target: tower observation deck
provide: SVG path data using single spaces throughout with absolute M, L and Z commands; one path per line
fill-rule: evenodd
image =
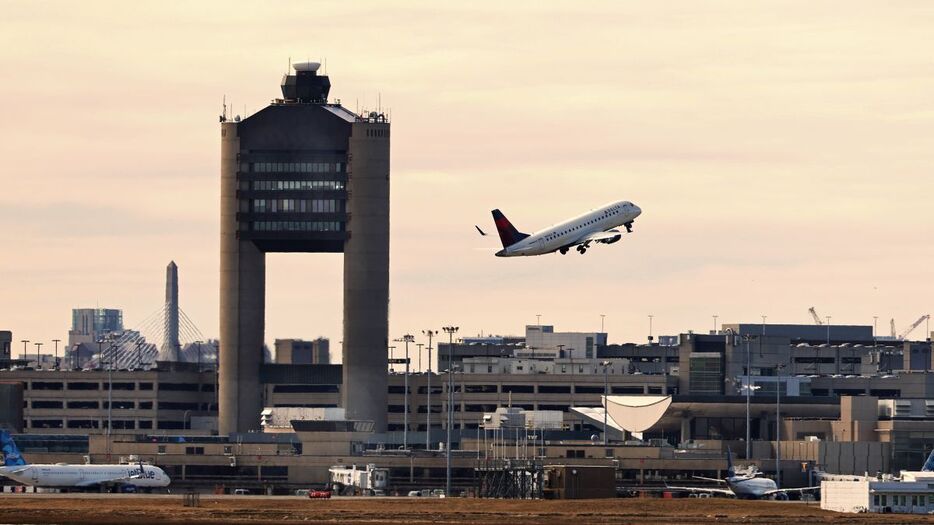
M 389 123 L 380 113 L 361 117 L 338 104 L 327 103 L 330 79 L 317 74 L 318 63 L 293 64 L 294 73 L 283 76 L 281 87 L 283 98 L 239 122 L 221 118 L 221 239 L 219 433 L 258 431 L 263 403 L 259 375 L 263 347 L 265 310 L 265 254 L 271 252 L 344 253 L 343 405 L 349 418 L 373 421 L 378 432 L 386 429 L 389 251 Z

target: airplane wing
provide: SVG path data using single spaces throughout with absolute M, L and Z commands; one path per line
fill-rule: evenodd
M 137 479 L 141 479 L 141 475 L 137 474 L 132 476 L 122 476 L 106 479 L 98 479 L 83 481 L 76 484 L 75 486 L 81 488 L 113 483 L 120 483 L 132 481 Z
M 800 493 L 813 491 L 820 490 L 821 486 L 814 486 L 810 487 L 796 488 L 782 489 L 778 489 L 770 491 L 765 492 L 761 495 L 768 496 L 781 493 L 785 494 L 790 493 Z
M 588 244 L 592 242 L 611 244 L 618 241 L 623 235 L 616 229 L 591 233 L 580 238 L 571 243 L 569 246 L 572 246 L 580 244 Z
M 666 484 L 666 489 L 684 491 L 692 493 L 718 494 L 730 497 L 735 497 L 735 494 L 732 490 L 726 489 L 692 487 L 668 486 Z
M 694 479 L 705 481 L 715 482 L 719 484 L 723 484 L 727 483 L 725 481 L 721 479 L 711 478 L 699 476 L 692 476 L 693 480 Z

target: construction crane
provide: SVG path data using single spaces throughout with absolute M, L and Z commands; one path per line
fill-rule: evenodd
M 824 324 L 817 313 L 815 307 L 811 306 L 808 310 L 817 325 L 822 325 Z
M 926 314 L 919 318 L 900 334 L 898 336 L 898 340 L 903 340 L 908 337 L 908 335 L 924 322 L 930 319 L 930 315 Z

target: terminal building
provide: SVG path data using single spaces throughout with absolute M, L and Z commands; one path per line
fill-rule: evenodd
M 729 446 L 740 460 L 754 463 L 771 476 L 779 450 L 784 483 L 804 485 L 810 482 L 802 467 L 839 473 L 894 472 L 919 464 L 934 440 L 934 373 L 904 369 L 906 351 L 930 349 L 930 342 L 838 343 L 793 342 L 783 334 L 743 338 L 732 333 L 694 334 L 689 332 L 678 335 L 675 347 L 656 344 L 604 345 L 597 334 L 591 357 L 587 357 L 588 334 L 554 335 L 583 349 L 548 351 L 547 341 L 533 351 L 522 337 L 466 338 L 438 349 L 441 372 L 413 372 L 407 378 L 401 370 L 385 373 L 386 432 L 375 432 L 358 421 L 292 422 L 292 431 L 280 422 L 273 438 L 262 432 L 223 434 L 218 428 L 218 376 L 214 367 L 197 368 L 191 363 L 163 363 L 149 370 L 0 370 L 0 383 L 20 384 L 23 439 L 37 440 L 33 451 L 49 450 L 38 456 L 67 462 L 83 455 L 101 458 L 138 452 L 194 486 L 203 486 L 210 480 L 287 487 L 322 481 L 329 464 L 372 463 L 390 469 L 398 487 L 425 488 L 442 480 L 447 416 L 451 413 L 457 484 L 469 487 L 478 456 L 509 457 L 513 449 L 526 450 L 534 442 L 554 465 L 573 457 L 575 462 L 618 465 L 621 485 L 659 484 L 692 475 L 715 476 L 725 468 L 723 452 Z M 266 363 L 259 367 L 258 426 L 270 409 L 338 410 L 348 387 L 342 365 Z M 587 415 L 586 407 L 599 407 L 604 395 L 670 396 L 670 405 L 655 424 L 636 439 L 627 433 L 608 431 L 609 446 L 602 445 L 603 422 Z M 499 445 L 492 445 L 488 417 L 507 408 L 549 422 L 516 435 L 500 435 Z M 745 384 L 754 386 L 749 399 L 751 455 L 745 458 L 746 408 Z M 781 399 L 781 414 L 775 411 L 776 386 Z M 452 374 L 442 361 L 454 355 Z M 453 407 L 447 405 L 447 391 L 453 390 Z

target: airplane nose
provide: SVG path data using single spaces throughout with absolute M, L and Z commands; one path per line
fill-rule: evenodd
M 635 212 L 636 217 L 637 216 L 641 215 L 642 210 L 641 209 L 641 208 L 634 204 L 632 206 Z

